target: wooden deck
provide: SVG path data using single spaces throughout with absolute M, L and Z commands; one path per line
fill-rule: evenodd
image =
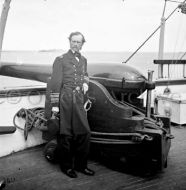
M 135 164 L 121 163 L 117 162 L 117 164 L 113 162 L 102 163 L 97 160 L 90 160 L 89 167 L 95 170 L 96 172 L 95 176 L 91 177 L 78 173 L 78 178 L 72 179 L 63 174 L 60 170 L 57 164 L 52 164 L 46 161 L 42 153 L 43 146 L 16 153 L 0 159 L 0 179 L 4 178 L 6 182 L 5 190 L 133 190 L 133 189 L 137 190 L 141 189 L 146 190 L 177 190 L 186 189 L 186 128 L 180 128 L 172 127 L 172 133 L 175 137 L 172 141 L 172 145 L 169 153 L 168 162 L 168 167 L 161 172 L 152 172 L 151 170 L 145 169 L 140 162 Z

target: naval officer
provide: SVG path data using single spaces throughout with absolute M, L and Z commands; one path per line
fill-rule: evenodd
M 60 118 L 60 130 L 59 135 L 57 139 L 58 145 L 58 150 L 60 157 L 60 165 L 61 169 L 64 173 L 70 177 L 75 178 L 77 177 L 77 171 L 81 172 L 87 175 L 94 175 L 94 171 L 87 167 L 87 160 L 89 151 L 90 141 L 90 130 L 85 110 L 84 109 L 84 97 L 88 89 L 88 85 L 87 62 L 86 58 L 80 54 L 80 50 L 85 42 L 85 39 L 82 33 L 78 32 L 74 32 L 69 35 L 70 50 L 66 53 L 61 56 L 56 58 L 53 65 L 53 70 L 51 80 L 58 81 L 58 87 L 60 90 L 59 102 Z

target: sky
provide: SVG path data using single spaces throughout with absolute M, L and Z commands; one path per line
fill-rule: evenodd
M 57 49 L 61 49 L 65 50 L 69 48 L 68 35 L 74 31 L 79 31 L 84 34 L 86 41 L 83 48 L 84 51 L 135 51 L 160 24 L 164 4 L 165 0 L 12 0 L 11 3 L 4 37 L 3 50 L 36 50 Z M 186 15 L 177 12 L 170 18 L 166 24 L 165 37 L 165 51 L 173 52 L 176 51 L 186 51 Z M 158 50 L 159 36 L 159 30 L 139 51 L 146 51 L 157 52 Z M 165 17 L 166 17 L 172 12 L 179 3 L 167 2 Z M 4 0 L 0 0 L 2 6 Z

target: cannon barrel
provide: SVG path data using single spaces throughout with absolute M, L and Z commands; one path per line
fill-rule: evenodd
M 116 63 L 89 63 L 88 66 L 88 71 L 90 78 L 96 80 L 102 84 L 107 88 L 117 90 L 115 91 L 131 92 L 133 91 L 139 95 L 141 94 L 147 89 L 151 86 L 145 76 L 139 72 L 139 71 L 134 68 L 127 65 Z M 2 66 L 0 69 L 0 75 L 8 76 L 25 79 L 33 80 L 37 81 L 44 82 L 46 83 L 51 74 L 52 70 L 52 65 L 40 64 L 35 64 L 21 63 L 21 64 L 10 62 L 2 62 Z

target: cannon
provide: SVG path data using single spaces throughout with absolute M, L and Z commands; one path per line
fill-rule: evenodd
M 173 136 L 171 135 L 170 122 L 169 118 L 162 116 L 153 114 L 150 107 L 149 100 L 151 90 L 155 88 L 155 84 L 152 80 L 152 77 L 148 80 L 137 70 L 129 66 L 122 64 L 106 63 L 102 64 L 97 63 L 88 65 L 88 70 L 90 77 L 90 85 L 88 94 L 88 98 L 91 102 L 91 109 L 86 112 L 91 130 L 91 147 L 102 152 L 107 153 L 115 157 L 124 157 L 129 158 L 133 157 L 137 158 L 141 157 L 146 160 L 154 162 L 156 164 L 156 168 L 161 169 L 167 166 L 167 158 Z M 46 158 L 50 161 L 54 161 L 54 151 L 56 147 L 56 139 L 55 141 L 58 125 L 58 118 L 51 120 L 52 114 L 53 116 L 52 108 L 56 103 L 51 102 L 50 93 L 50 89 L 52 85 L 59 85 L 57 84 L 51 84 L 50 78 L 52 67 L 48 65 L 44 65 L 24 64 L 18 65 L 15 63 L 3 63 L 0 72 L 1 75 L 34 80 L 47 83 L 46 91 L 45 110 L 45 117 L 46 117 L 48 130 L 43 132 L 43 138 L 48 142 L 45 147 L 44 152 Z M 138 100 L 138 96 L 145 92 L 147 89 L 147 107 L 144 109 L 142 100 Z M 55 131 L 55 133 L 51 135 L 51 131 Z
M 97 151 L 106 152 L 110 155 L 118 158 L 125 157 L 129 158 L 134 157 L 138 158 L 141 157 L 146 160 L 151 161 L 156 164 L 156 169 L 162 169 L 167 166 L 167 158 L 173 136 L 171 135 L 169 118 L 152 114 L 149 105 L 150 98 L 148 101 L 146 109 L 142 109 L 142 105 L 137 99 L 137 95 L 139 95 L 146 90 L 148 91 L 147 96 L 151 90 L 155 88 L 155 84 L 152 81 L 152 76 L 148 81 L 142 74 L 135 78 L 137 81 L 129 81 L 122 79 L 117 75 L 108 75 L 109 71 L 107 69 L 107 75 L 105 70 L 102 75 L 100 74 L 91 73 L 90 88 L 89 87 L 88 98 L 91 103 L 91 109 L 87 111 L 87 115 L 91 131 L 91 147 Z M 49 122 L 49 132 L 48 136 L 54 131 L 57 131 L 58 125 L 58 118 L 51 121 L 51 116 L 55 113 L 52 113 L 52 107 L 56 106 L 59 102 L 51 102 L 50 93 L 50 87 L 55 85 L 50 83 L 50 78 L 47 85 L 46 97 L 45 112 L 46 117 Z M 43 136 L 49 142 L 46 146 L 44 151 L 46 158 L 51 162 L 54 158 L 53 151 L 56 147 L 55 133 L 52 137 L 47 138 L 47 132 L 45 132 Z M 128 98 L 135 92 L 136 97 Z M 125 93 L 126 97 L 122 98 L 121 99 L 122 93 Z M 56 90 L 55 94 L 60 94 Z

